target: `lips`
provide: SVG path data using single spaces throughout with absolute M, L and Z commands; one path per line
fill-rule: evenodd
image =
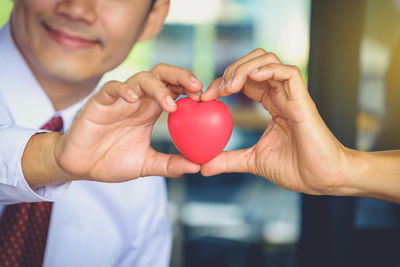
M 54 28 L 45 23 L 41 23 L 50 37 L 55 41 L 61 45 L 67 48 L 74 49 L 85 49 L 90 48 L 97 45 L 99 45 L 102 43 L 98 40 L 94 40 L 83 38 L 74 34 L 70 33 L 68 33 L 65 31 L 57 29 Z

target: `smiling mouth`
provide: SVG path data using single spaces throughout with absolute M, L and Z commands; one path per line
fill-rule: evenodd
M 47 24 L 43 22 L 42 25 L 50 37 L 55 41 L 61 45 L 67 48 L 74 49 L 85 49 L 90 48 L 97 45 L 101 45 L 101 42 L 98 40 L 94 40 L 86 39 L 81 37 L 75 36 L 72 34 L 56 29 L 53 28 Z

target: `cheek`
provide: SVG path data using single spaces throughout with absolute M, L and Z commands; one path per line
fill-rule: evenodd
M 13 33 L 19 47 L 24 50 L 25 53 L 33 53 L 33 50 L 40 48 L 42 44 L 43 35 L 40 24 L 38 19 L 41 15 L 51 13 L 54 6 L 54 1 L 47 0 L 43 0 L 29 1 L 20 0 L 15 2 L 13 10 L 11 17 L 12 23 Z
M 118 36 L 114 36 L 112 40 L 110 40 L 110 41 L 107 48 L 107 54 L 115 58 L 120 58 L 118 59 L 124 58 L 129 54 L 133 47 L 136 41 L 136 38 L 131 36 L 127 36 L 125 31 L 125 34 L 123 35 Z
M 147 16 L 147 11 L 148 7 L 146 1 L 141 0 L 139 1 L 133 1 L 128 1 L 116 2 L 108 1 L 103 3 L 98 11 L 99 27 L 104 30 L 106 38 L 106 49 L 109 55 L 113 55 L 119 58 L 124 57 L 130 52 L 133 46 L 138 39 L 143 29 L 144 23 Z
M 26 29 L 30 29 L 35 27 L 34 22 L 38 21 L 38 17 L 44 14 L 52 14 L 55 6 L 55 1 L 51 0 L 41 0 L 29 1 L 21 0 L 19 1 L 14 1 L 14 5 L 12 14 L 12 18 L 16 25 L 18 24 L 19 29 L 25 30 Z
M 113 24 L 109 24 L 109 27 L 107 27 L 108 35 L 106 47 L 107 53 L 109 59 L 113 58 L 118 61 L 117 65 L 129 54 L 141 33 L 142 27 L 142 23 L 137 22 L 133 22 L 127 23 L 126 21 L 119 23 L 117 21 Z

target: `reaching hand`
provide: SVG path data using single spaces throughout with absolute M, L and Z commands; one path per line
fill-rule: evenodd
M 248 172 L 260 176 L 266 177 L 278 185 L 290 190 L 314 194 L 324 194 L 333 191 L 337 194 L 347 194 L 337 190 L 347 190 L 342 187 L 345 183 L 348 158 L 351 154 L 351 150 L 344 147 L 332 134 L 328 129 L 321 118 L 308 92 L 298 67 L 283 65 L 276 56 L 261 49 L 257 49 L 234 63 L 227 68 L 223 77 L 215 80 L 201 97 L 203 101 L 213 100 L 221 96 L 227 96 L 242 91 L 250 98 L 260 103 L 272 115 L 272 120 L 265 132 L 260 139 L 253 147 L 237 151 L 223 152 L 217 157 L 202 166 L 201 171 L 203 175 L 213 175 L 225 172 Z
M 58 139 L 55 149 L 56 160 L 61 169 L 73 176 L 83 179 L 110 182 L 120 182 L 143 176 L 158 175 L 169 177 L 176 177 L 186 173 L 194 173 L 200 171 L 200 166 L 189 161 L 180 155 L 170 155 L 157 152 L 150 146 L 150 139 L 153 126 L 163 110 L 171 113 L 176 110 L 175 98 L 180 94 L 185 94 L 197 101 L 200 99 L 202 84 L 193 75 L 190 71 L 164 64 L 160 64 L 148 72 L 142 72 L 133 76 L 124 83 L 113 81 L 106 84 L 92 97 L 88 101 L 79 113 L 68 131 Z

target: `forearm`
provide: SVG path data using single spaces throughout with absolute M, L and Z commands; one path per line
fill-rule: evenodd
M 371 152 L 352 151 L 353 155 L 351 163 L 349 167 L 350 172 L 349 179 L 351 186 L 354 190 L 354 195 L 381 199 L 393 202 L 400 203 L 400 150 L 391 150 L 393 151 Z
M 43 133 L 37 134 L 31 137 L 26 146 L 21 160 L 22 162 L 22 170 L 26 180 L 32 189 L 51 184 L 56 184 L 75 180 L 73 177 L 60 168 L 55 158 L 54 148 L 57 141 L 61 134 L 54 132 L 52 133 Z

